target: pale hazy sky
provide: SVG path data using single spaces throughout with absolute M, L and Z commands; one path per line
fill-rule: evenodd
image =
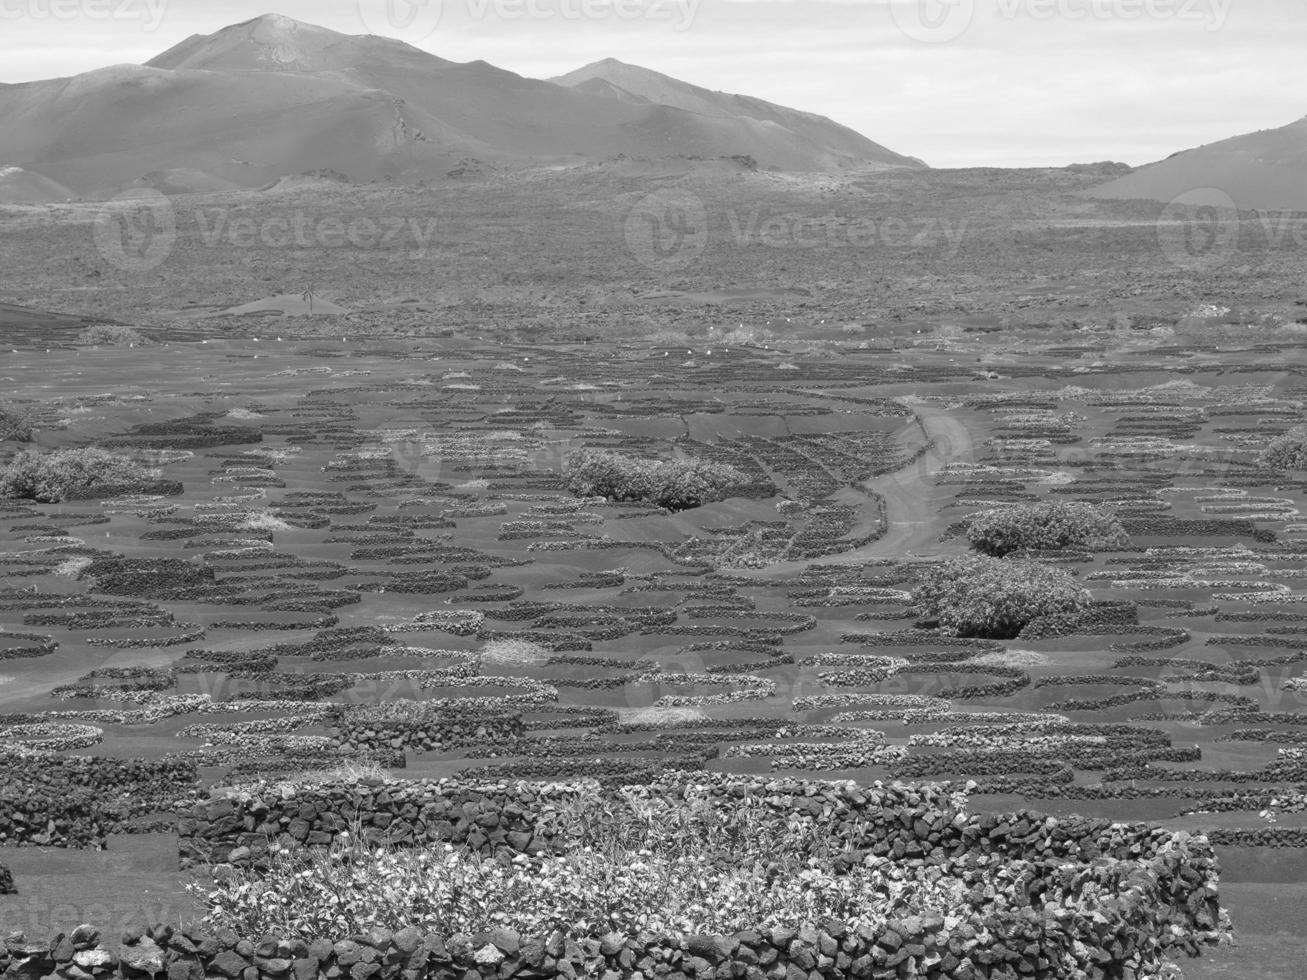
M 71 75 L 115 63 L 140 63 L 185 38 L 272 11 L 347 33 L 389 33 L 451 61 L 483 60 L 531 77 L 549 77 L 604 57 L 615 57 L 715 89 L 744 93 L 830 116 L 896 151 L 921 157 L 934 166 L 1061 164 L 1109 159 L 1138 164 L 1236 134 L 1280 126 L 1307 115 L 1307 3 L 1302 0 L 427 0 L 412 8 L 403 0 L 0 0 L 0 83 Z

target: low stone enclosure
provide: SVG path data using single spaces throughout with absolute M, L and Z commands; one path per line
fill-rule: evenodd
M 0 969 L 7 976 L 59 976 L 74 980 L 167 974 L 170 980 L 328 980 L 349 979 L 458 980 L 564 977 L 785 980 L 841 980 L 845 978 L 1134 978 L 1154 974 L 1163 957 L 1196 952 L 1227 933 L 1217 896 L 1218 864 L 1207 839 L 1139 825 L 1020 813 L 975 815 L 967 812 L 965 789 L 947 784 L 881 785 L 721 776 L 700 773 L 646 786 L 606 787 L 592 781 L 561 783 L 366 780 L 322 785 L 261 784 L 220 792 L 191 806 L 178 823 L 182 864 L 199 870 L 214 865 L 265 866 L 272 842 L 292 849 L 329 844 L 346 830 L 398 846 L 449 843 L 506 860 L 521 852 L 565 854 L 577 844 L 551 815 L 580 803 L 602 815 L 644 799 L 706 799 L 713 808 L 760 803 L 780 817 L 805 823 L 837 875 L 873 857 L 912 866 L 930 865 L 977 885 L 975 902 L 945 915 L 916 915 L 890 920 L 881 931 L 834 921 L 718 936 L 625 934 L 525 936 L 507 928 L 476 935 L 440 935 L 414 928 L 316 939 L 218 934 L 161 925 L 125 936 L 120 951 L 103 946 L 94 926 L 35 942 L 12 936 L 0 951 Z M 1001 881 L 1001 896 L 982 889 Z

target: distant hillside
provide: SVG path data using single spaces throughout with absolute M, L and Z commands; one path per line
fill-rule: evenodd
M 64 201 L 74 197 L 74 193 L 68 188 L 38 174 L 33 173 L 18 167 L 0 167 L 0 204 L 17 203 L 46 203 Z
M 744 120 L 757 125 L 760 139 L 768 132 L 774 140 L 794 135 L 814 147 L 822 147 L 829 156 L 828 167 L 834 168 L 854 162 L 870 162 L 899 167 L 923 166 L 921 161 L 898 154 L 825 117 L 780 106 L 752 97 L 711 91 L 650 70 L 607 58 L 552 80 L 556 83 L 589 93 L 627 102 L 666 106 L 708 118 Z
M 1178 153 L 1165 160 L 1138 169 L 1128 175 L 1091 190 L 1090 195 L 1101 198 L 1170 201 L 1182 195 L 1190 195 L 1189 200 L 1200 203 L 1192 192 L 1202 189 L 1214 190 L 1211 203 L 1221 203 L 1220 196 L 1225 194 L 1243 209 L 1296 210 L 1307 209 L 1307 117 L 1284 127 L 1241 136 Z
M 0 343 L 6 351 L 19 346 L 30 346 L 35 347 L 71 343 L 89 327 L 96 324 L 112 324 L 116 321 L 100 316 L 96 317 L 54 313 L 0 301 Z
M 0 86 L 0 167 L 16 167 L 84 196 L 109 196 L 129 186 L 151 185 L 170 191 L 262 186 L 288 174 L 331 169 L 355 180 L 392 179 L 410 181 L 440 177 L 470 158 L 502 165 L 597 160 L 623 155 L 648 158 L 751 156 L 764 168 L 809 172 L 867 166 L 922 166 L 827 119 L 740 96 L 725 96 L 618 62 L 602 62 L 557 82 L 528 79 L 482 62 L 455 64 L 393 39 L 345 35 L 270 14 L 205 36 L 190 37 L 142 66 L 117 65 L 74 77 Z

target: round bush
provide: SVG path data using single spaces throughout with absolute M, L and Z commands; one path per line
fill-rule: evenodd
M 651 477 L 650 500 L 659 506 L 675 511 L 690 509 L 732 496 L 747 484 L 747 478 L 738 470 L 727 465 L 691 459 L 670 461 L 656 466 Z
M 27 410 L 17 406 L 0 403 L 0 441 L 30 442 L 33 436 L 34 425 L 31 413 Z
M 1104 550 L 1128 546 L 1128 537 L 1111 509 L 1081 502 L 1055 502 L 994 508 L 971 516 L 966 523 L 966 537 L 974 550 L 993 557 L 1001 557 L 1019 550 L 1059 550 L 1070 547 Z
M 564 466 L 564 481 L 569 491 L 582 497 L 603 497 L 613 501 L 627 501 L 647 499 L 649 488 L 649 473 L 654 464 L 615 453 L 591 450 L 581 450 L 567 455 Z
M 567 488 L 579 496 L 601 496 L 613 501 L 644 501 L 675 511 L 691 509 L 743 492 L 751 485 L 745 474 L 731 466 L 694 459 L 685 459 L 657 462 L 638 459 L 611 452 L 581 450 L 566 457 L 563 479 Z
M 99 486 L 136 483 L 151 478 L 153 474 L 129 458 L 95 448 L 61 450 L 48 454 L 32 451 L 22 452 L 0 471 L 0 498 L 28 499 L 48 503 L 60 502 L 73 492 Z
M 1008 561 L 984 557 L 968 557 L 949 560 L 925 569 L 913 594 L 913 602 L 922 618 L 937 622 L 942 630 L 955 636 L 1000 639 L 1014 639 L 1029 622 L 1045 616 L 1083 612 L 1091 606 L 1091 597 L 1075 578 L 1063 570 L 1032 562 Z
M 1275 469 L 1294 470 L 1307 470 L 1307 425 L 1299 425 L 1273 440 L 1261 453 L 1260 458 L 1262 465 Z
M 144 346 L 151 343 L 150 339 L 133 328 L 117 324 L 97 324 L 87 328 L 78 336 L 78 342 L 85 345 L 102 346 Z

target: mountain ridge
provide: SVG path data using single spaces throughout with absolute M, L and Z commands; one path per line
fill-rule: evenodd
M 631 65 L 614 58 L 606 58 L 549 81 L 574 88 L 600 81 L 606 84 L 610 94 L 624 93 L 652 104 L 664 105 L 703 115 L 725 118 L 743 116 L 814 137 L 823 130 L 828 142 L 837 139 L 839 148 L 848 153 L 866 152 L 896 160 L 902 166 L 920 165 L 922 161 L 901 155 L 822 115 L 782 106 L 751 96 L 710 90 L 643 67 Z
M 1281 127 L 1260 130 L 1177 152 L 1162 160 L 1139 168 L 1129 174 L 1086 192 L 1099 199 L 1135 199 L 1167 202 L 1181 200 L 1190 204 L 1231 205 L 1243 210 L 1307 210 L 1307 115 Z
M 194 185 L 256 188 L 308 170 L 332 169 L 355 180 L 412 182 L 440 178 L 470 156 L 504 167 L 601 161 L 621 156 L 647 158 L 752 158 L 766 170 L 813 171 L 925 166 L 826 118 L 743 96 L 721 94 L 613 59 L 599 63 L 633 87 L 662 93 L 673 105 L 606 81 L 586 85 L 531 79 L 481 61 L 457 64 L 392 38 L 343 34 L 272 13 L 181 41 L 141 65 L 113 65 L 70 77 L 0 86 L 0 167 L 17 167 L 83 197 L 106 197 L 140 184 L 147 174 L 183 172 Z

